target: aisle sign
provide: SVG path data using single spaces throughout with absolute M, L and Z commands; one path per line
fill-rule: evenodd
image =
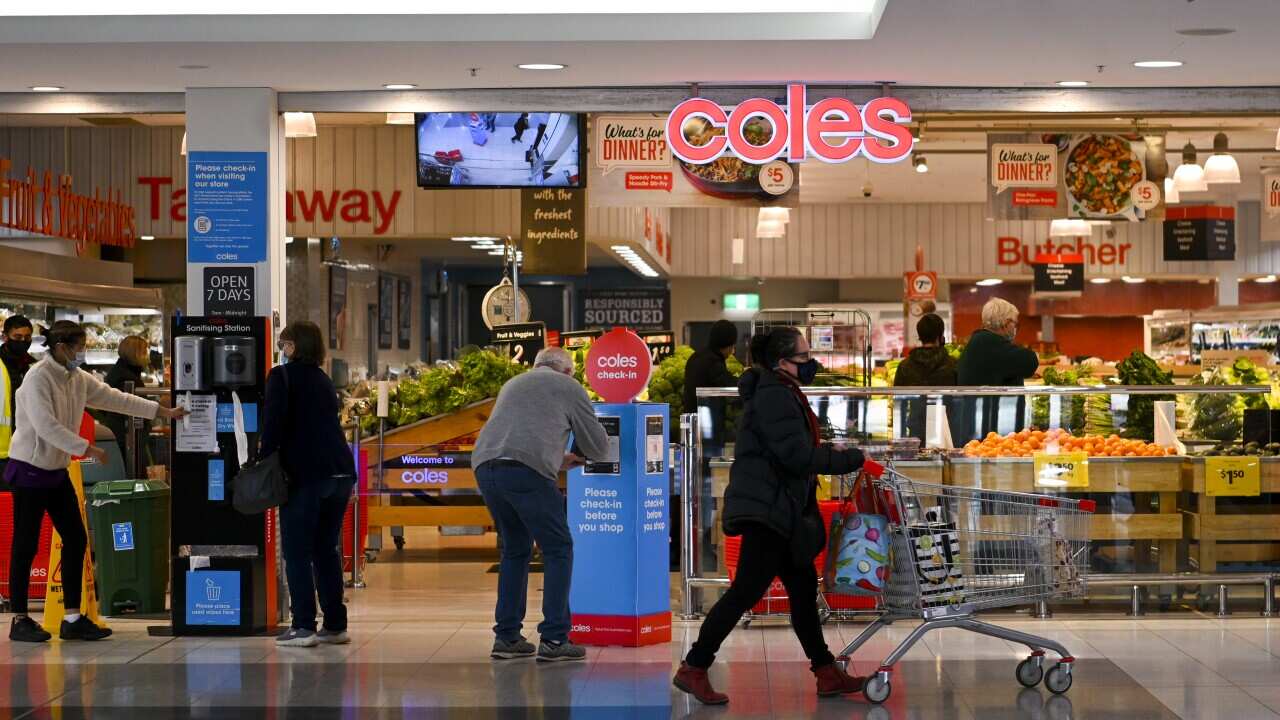
M 1033 296 L 1075 297 L 1082 294 L 1084 287 L 1084 257 L 1080 254 L 1039 254 L 1036 258 L 1033 268 Z
M 1205 458 L 1205 494 L 1210 497 L 1238 496 L 1255 497 L 1260 496 L 1260 461 L 1258 457 L 1235 456 L 1212 456 Z
M 1054 453 L 1035 453 L 1033 461 L 1033 470 L 1036 487 L 1049 488 L 1089 488 L 1088 457 L 1086 452 Z
M 1164 249 L 1163 256 L 1164 261 L 1234 261 L 1236 252 L 1235 231 L 1235 211 L 1233 207 L 1202 205 L 1185 207 L 1172 207 L 1167 210 L 1163 228 Z
M 187 263 L 192 264 L 253 264 L 267 261 L 267 235 L 268 165 L 266 152 L 232 152 L 192 151 L 188 155 Z
M 538 352 L 546 347 L 546 333 L 545 324 L 541 322 L 532 322 L 501 325 L 495 326 L 492 331 L 492 342 L 495 346 L 507 348 L 508 357 L 514 362 L 531 367 Z

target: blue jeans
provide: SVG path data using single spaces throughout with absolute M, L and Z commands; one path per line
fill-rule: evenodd
M 343 584 L 341 550 L 341 530 L 354 482 L 351 477 L 330 477 L 291 485 L 289 499 L 280 509 L 282 544 L 292 617 L 291 627 L 315 631 L 317 624 L 317 593 L 323 613 L 325 629 L 336 632 L 347 630 L 347 612 L 343 600 Z
M 518 463 L 507 461 L 490 461 L 476 469 L 478 487 L 493 518 L 502 544 L 494 632 L 499 639 L 510 642 L 520 638 L 527 605 L 527 586 L 533 541 L 541 548 L 544 564 L 543 620 L 537 628 L 542 640 L 566 642 L 570 629 L 569 596 L 573 558 L 573 544 L 568 525 L 564 499 L 553 481 Z

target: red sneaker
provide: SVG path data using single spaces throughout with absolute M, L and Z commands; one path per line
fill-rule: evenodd
M 866 678 L 848 675 L 844 669 L 837 663 L 833 663 L 813 670 L 817 683 L 817 695 L 824 697 L 828 697 L 861 692 Z
M 673 686 L 693 696 L 700 702 L 706 705 L 723 705 L 729 703 L 729 696 L 715 691 L 710 682 L 707 670 L 690 666 L 683 662 L 673 679 Z

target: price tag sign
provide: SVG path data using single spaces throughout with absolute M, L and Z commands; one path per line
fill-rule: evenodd
M 1038 453 L 1034 455 L 1033 464 L 1036 487 L 1049 488 L 1089 488 L 1088 455 L 1084 451 L 1058 454 Z
M 1226 496 L 1242 496 L 1255 497 L 1260 495 L 1260 461 L 1258 457 L 1213 456 L 1205 458 L 1205 487 L 1206 495 L 1211 497 Z

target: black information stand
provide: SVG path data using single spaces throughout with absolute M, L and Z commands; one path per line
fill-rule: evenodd
M 249 460 L 256 458 L 259 421 L 264 400 L 270 341 L 265 317 L 175 317 L 170 334 L 174 406 L 191 403 L 208 411 L 216 402 L 216 448 L 191 450 L 194 434 L 189 431 L 183 443 L 184 421 L 175 421 L 172 441 L 173 461 L 171 545 L 172 631 L 174 635 L 253 635 L 268 631 L 267 526 L 264 514 L 245 516 L 235 510 L 231 501 L 239 465 L 232 393 L 240 400 Z

